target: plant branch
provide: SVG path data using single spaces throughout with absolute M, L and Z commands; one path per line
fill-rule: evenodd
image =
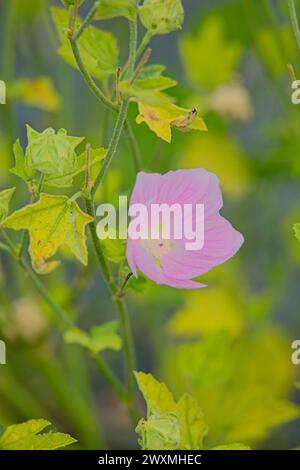
M 135 167 L 136 172 L 139 172 L 142 168 L 140 151 L 138 145 L 138 144 L 129 121 L 125 121 L 125 132 L 128 142 L 132 155 Z
M 102 166 L 95 180 L 92 190 L 92 194 L 94 195 L 102 181 L 102 180 L 106 173 L 107 169 L 108 169 L 115 154 L 120 140 L 127 116 L 128 104 L 128 98 L 122 102 L 117 119 L 110 143 L 108 148 L 107 153 Z
M 108 98 L 106 96 L 103 92 L 97 85 L 86 68 L 82 60 L 77 43 L 70 30 L 69 39 L 70 43 L 76 63 L 87 84 L 89 88 L 93 93 L 103 104 L 105 106 L 112 110 L 117 111 L 117 106 Z
M 92 239 L 97 258 L 101 268 L 103 276 L 109 288 L 115 302 L 120 322 L 124 345 L 127 383 L 128 399 L 128 408 L 132 418 L 135 423 L 137 414 L 134 403 L 135 399 L 134 394 L 134 380 L 133 371 L 135 368 L 135 358 L 132 334 L 131 331 L 128 314 L 124 303 L 118 296 L 118 289 L 112 277 L 102 250 L 100 242 L 96 232 L 96 226 L 94 221 L 89 224 Z M 94 202 L 90 199 L 85 199 L 87 212 L 91 217 L 95 218 Z
M 90 24 L 91 22 L 94 18 L 97 11 L 97 9 L 99 5 L 99 1 L 96 1 L 85 18 L 82 22 L 78 30 L 74 35 L 74 40 L 77 41 L 85 30 Z

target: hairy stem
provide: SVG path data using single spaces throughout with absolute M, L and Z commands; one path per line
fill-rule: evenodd
M 117 149 L 123 130 L 127 116 L 128 105 L 128 101 L 127 99 L 122 102 L 119 112 L 114 130 L 112 136 L 108 149 L 107 153 L 100 171 L 97 176 L 94 183 L 92 190 L 93 195 L 95 194 L 105 175 L 112 161 Z
M 82 22 L 78 30 L 74 36 L 74 40 L 77 41 L 84 31 L 90 24 L 93 19 L 94 19 L 97 9 L 99 5 L 99 1 L 96 1 L 85 18 Z
M 69 39 L 73 53 L 75 59 L 78 67 L 86 82 L 89 88 L 97 98 L 102 102 L 104 106 L 108 107 L 108 108 L 116 111 L 117 109 L 116 105 L 108 98 L 106 96 L 103 92 L 97 85 L 86 68 L 82 60 L 77 43 L 70 31 Z

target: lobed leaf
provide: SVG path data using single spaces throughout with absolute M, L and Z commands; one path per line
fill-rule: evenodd
M 118 55 L 119 53 L 116 39 L 112 33 L 101 30 L 93 26 L 88 26 L 78 40 L 78 47 L 81 58 L 90 74 L 94 77 L 101 80 L 110 75 L 114 75 L 118 65 Z M 61 44 L 58 50 L 58 54 L 72 67 L 77 68 L 77 66 L 67 34 L 68 28 L 68 12 L 62 8 L 54 7 L 51 10 L 53 21 L 54 21 Z M 78 18 L 76 25 L 78 27 L 81 22 Z
M 147 419 L 141 419 L 138 424 L 136 431 L 139 436 L 139 443 L 143 449 L 152 450 L 200 450 L 204 448 L 203 440 L 207 433 L 207 428 L 203 413 L 196 399 L 188 394 L 184 394 L 177 403 L 164 383 L 160 383 L 150 374 L 146 374 L 142 372 L 136 372 L 135 375 L 139 388 L 143 395 L 147 405 Z M 233 444 L 216 447 L 216 450 L 222 449 L 226 450 L 233 449 L 246 450 L 250 448 L 240 443 Z
M 14 187 L 1 191 L 0 194 L 0 222 L 1 222 L 7 217 L 9 209 L 9 204 L 12 197 L 14 193 L 16 188 Z
M 94 327 L 91 329 L 89 334 L 78 328 L 72 328 L 66 331 L 64 338 L 67 343 L 78 344 L 96 354 L 107 349 L 117 351 L 121 349 L 122 345 L 122 341 L 120 337 L 117 333 L 118 326 L 118 322 L 112 321 L 99 326 Z
M 195 109 L 191 111 L 181 108 L 172 103 L 165 103 L 157 106 L 153 106 L 143 102 L 139 102 L 139 114 L 136 119 L 137 124 L 145 122 L 152 131 L 159 137 L 169 143 L 171 142 L 172 135 L 171 130 L 172 127 L 183 132 L 187 132 L 194 130 L 206 131 L 207 128 L 203 120 L 197 115 L 197 111 Z
M 22 423 L 8 426 L 0 437 L 0 449 L 5 450 L 52 450 L 67 446 L 77 441 L 67 434 L 59 433 L 53 433 L 51 432 L 40 434 L 39 433 L 52 424 L 48 421 L 43 419 L 35 419 Z
M 86 243 L 85 226 L 90 223 L 93 219 L 81 210 L 75 201 L 69 202 L 68 196 L 55 196 L 42 193 L 38 202 L 28 205 L 17 211 L 4 220 L 3 226 L 9 228 L 16 230 L 20 230 L 25 229 L 29 231 L 30 237 L 29 251 L 34 269 L 38 272 L 42 274 L 48 273 L 56 267 L 58 263 L 54 261 L 47 263 L 47 260 L 53 256 L 62 245 L 67 245 L 78 260 L 85 265 L 87 264 L 87 250 Z

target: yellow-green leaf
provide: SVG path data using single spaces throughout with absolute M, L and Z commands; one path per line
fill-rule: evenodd
M 27 182 L 32 181 L 35 172 L 34 170 L 27 167 L 24 153 L 23 152 L 19 139 L 14 143 L 13 150 L 15 161 L 15 166 L 9 170 L 9 171 L 22 179 Z
M 0 80 L 0 104 L 5 104 L 6 102 L 6 85 L 4 81 Z
M 203 440 L 207 432 L 207 428 L 203 413 L 199 406 L 197 400 L 190 395 L 186 394 L 181 397 L 178 403 L 178 409 L 180 428 L 180 449 L 197 450 L 203 448 Z
M 180 432 L 178 420 L 176 415 L 172 413 L 162 413 L 158 415 L 152 415 L 146 420 L 140 420 L 136 428 L 136 433 L 140 436 L 138 441 L 143 450 L 175 450 L 179 448 Z
M 201 28 L 196 36 L 186 36 L 181 39 L 180 46 L 182 60 L 187 74 L 195 84 L 210 87 L 214 87 L 222 83 L 231 79 L 234 73 L 242 52 L 241 46 L 239 44 L 227 41 L 225 37 L 224 24 L 218 17 L 211 17 L 201 24 Z
M 68 187 L 72 186 L 74 177 L 86 171 L 86 151 L 85 151 L 77 157 L 76 157 L 73 168 L 71 168 L 69 172 L 62 175 L 52 174 L 45 176 L 44 181 L 44 185 L 51 187 Z M 102 162 L 105 157 L 106 153 L 106 149 L 102 148 L 91 149 L 90 154 L 90 168 L 93 169 L 98 164 Z
M 176 86 L 177 82 L 171 78 L 159 75 L 155 77 L 147 77 L 135 80 L 134 84 L 131 84 L 127 81 L 123 81 L 120 83 L 119 90 L 124 94 L 130 97 L 136 98 L 138 101 L 142 101 L 150 104 L 154 104 L 159 101 L 157 92 Z M 166 98 L 166 102 L 170 99 L 164 95 L 160 94 L 159 98 Z
M 172 103 L 165 103 L 159 106 L 154 106 L 141 102 L 139 104 L 139 114 L 136 120 L 138 124 L 145 122 L 152 131 L 160 138 L 170 143 L 172 137 L 171 128 L 175 128 L 183 132 L 194 130 L 206 131 L 207 128 L 203 120 L 197 115 L 197 111 L 194 109 L 191 111 L 181 108 Z
M 1 222 L 7 217 L 9 209 L 9 204 L 13 194 L 16 188 L 14 187 L 13 187 L 0 192 L 0 222 Z
M 80 37 L 78 41 L 79 52 L 84 63 L 87 69 L 92 76 L 101 80 L 108 75 L 115 75 L 118 64 L 118 48 L 116 39 L 111 32 L 101 30 L 93 26 L 88 26 Z M 77 65 L 67 36 L 68 26 L 68 12 L 61 8 L 53 7 L 51 10 L 53 19 L 60 39 L 61 44 L 58 50 L 58 54 L 71 66 L 77 68 Z M 76 26 L 78 27 L 81 21 L 78 19 Z
M 76 442 L 76 440 L 67 434 L 47 432 L 48 433 L 38 434 L 52 424 L 50 422 L 43 419 L 35 419 L 19 424 L 8 426 L 0 438 L 0 450 L 52 450 L 66 446 Z
M 168 389 L 166 385 L 157 381 L 151 374 L 147 374 L 143 372 L 135 372 L 135 376 L 140 390 L 143 395 L 145 400 L 147 404 L 147 415 L 148 417 L 153 414 L 158 414 L 168 412 L 177 412 L 177 405 L 171 393 Z
M 176 30 L 181 29 L 184 19 L 184 12 L 181 0 L 144 0 L 143 5 L 139 7 L 139 13 L 141 21 L 145 28 L 149 30 L 154 35 L 166 34 Z
M 52 81 L 47 77 L 41 76 L 31 79 L 20 79 L 12 84 L 9 90 L 9 95 L 11 99 L 18 100 L 29 106 L 36 107 L 46 111 L 54 112 L 59 110 L 61 105 L 61 100 L 54 87 Z
M 119 263 L 125 258 L 126 254 L 126 240 L 125 240 L 107 238 L 102 240 L 101 239 L 101 244 L 105 257 L 114 263 Z
M 300 243 L 300 223 L 295 223 L 293 227 L 295 236 Z
M 4 221 L 3 226 L 16 230 L 27 229 L 30 235 L 30 240 L 29 251 L 31 258 L 33 267 L 40 273 L 46 273 L 58 266 L 56 262 L 46 263 L 46 261 L 54 255 L 61 245 L 67 245 L 79 261 L 85 265 L 87 264 L 87 254 L 85 226 L 90 223 L 93 219 L 81 210 L 75 201 L 70 202 L 67 196 L 55 196 L 42 193 L 38 202 L 29 205 L 15 212 Z
M 67 343 L 71 343 L 78 344 L 94 353 L 98 353 L 104 350 L 108 349 L 116 351 L 120 350 L 122 346 L 122 341 L 120 337 L 117 333 L 118 323 L 114 321 L 98 326 L 94 327 L 91 329 L 89 334 L 78 328 L 72 328 L 66 331 L 64 338 Z
M 101 0 L 97 9 L 95 19 L 105 19 L 123 16 L 132 21 L 135 19 L 137 10 L 136 4 L 135 0 Z

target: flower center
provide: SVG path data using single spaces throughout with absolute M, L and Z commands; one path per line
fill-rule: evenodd
M 146 240 L 142 240 L 142 243 L 145 249 L 151 254 L 153 258 L 155 263 L 161 266 L 160 259 L 161 261 L 161 257 L 168 253 L 173 247 L 175 243 L 171 241 L 173 240 L 165 239 L 160 239 L 162 238 L 153 240 L 152 239 Z

